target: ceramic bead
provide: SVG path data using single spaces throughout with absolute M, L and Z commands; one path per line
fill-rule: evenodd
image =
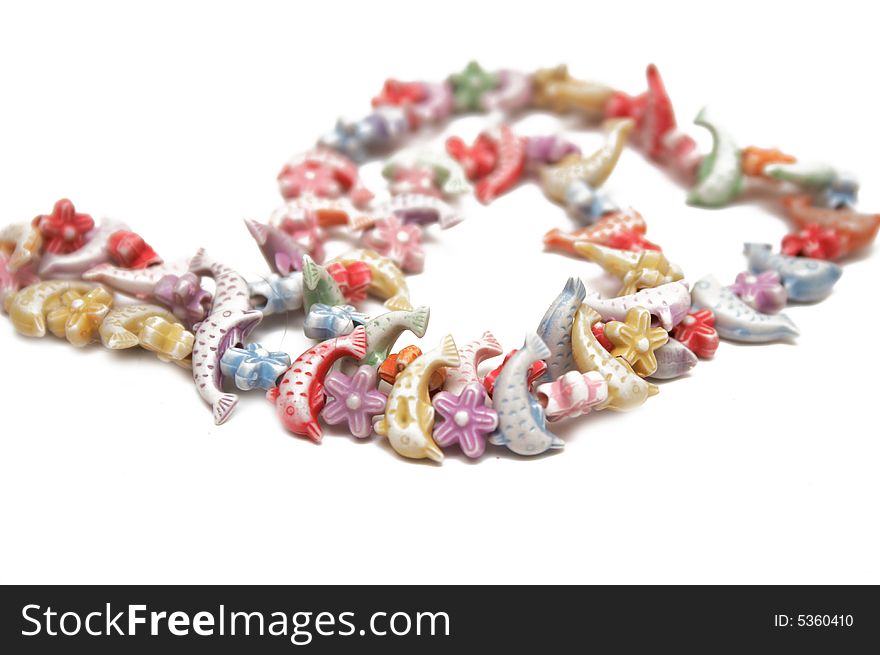
M 742 150 L 741 157 L 741 164 L 744 175 L 755 177 L 765 177 L 765 166 L 776 163 L 794 163 L 796 158 L 777 149 L 768 149 L 751 146 Z
M 182 261 L 151 266 L 145 269 L 128 269 L 108 264 L 102 264 L 91 269 L 82 274 L 82 279 L 87 281 L 100 283 L 118 292 L 144 300 L 153 299 L 155 287 L 164 276 L 180 276 L 188 271 L 188 262 Z
M 532 82 L 530 76 L 520 72 L 505 69 L 497 72 L 497 87 L 483 94 L 480 100 L 481 110 L 488 111 L 517 112 L 529 106 L 532 98 Z
M 424 267 L 424 251 L 421 244 L 421 229 L 417 224 L 405 223 L 395 215 L 376 221 L 374 226 L 363 235 L 362 240 L 365 246 L 389 258 L 404 271 L 411 273 L 420 273 Z
M 533 333 L 528 333 L 522 348 L 514 352 L 497 377 L 492 396 L 494 406 L 498 414 L 498 428 L 489 439 L 494 445 L 505 446 L 519 455 L 538 455 L 550 449 L 561 449 L 565 445 L 561 439 L 546 428 L 544 409 L 536 398 L 529 391 L 528 372 L 533 364 L 544 359 L 550 355 L 550 351 L 539 337 Z
M 713 357 L 720 343 L 719 335 L 715 328 L 715 317 L 711 309 L 700 309 L 689 313 L 678 325 L 674 327 L 671 334 L 678 341 L 700 358 L 709 358 Z
M 799 333 L 797 328 L 788 316 L 782 313 L 771 315 L 756 311 L 741 300 L 728 288 L 720 284 L 715 277 L 710 275 L 702 278 L 693 286 L 691 294 L 694 309 L 709 309 L 713 312 L 715 328 L 720 336 L 728 340 L 747 342 L 768 342 L 795 338 Z M 673 335 L 697 354 L 699 350 L 688 342 L 687 338 L 679 331 Z M 681 323 L 687 328 L 692 325 L 686 317 Z
M 46 332 L 46 314 L 50 306 L 58 306 L 57 300 L 64 292 L 72 292 L 74 299 L 85 295 L 96 288 L 95 285 L 72 281 L 41 281 L 21 289 L 16 293 L 7 295 L 4 301 L 4 309 L 8 314 L 15 330 L 20 334 L 31 337 L 43 337 Z
M 840 257 L 842 249 L 840 235 L 832 228 L 823 228 L 817 224 L 812 224 L 799 231 L 785 236 L 782 241 L 781 248 L 782 254 L 789 256 L 797 256 L 825 260 L 833 260 Z
M 554 381 L 539 385 L 536 390 L 536 395 L 544 407 L 547 420 L 551 422 L 586 415 L 595 406 L 604 404 L 608 397 L 608 386 L 601 374 L 596 371 L 581 373 L 572 369 Z
M 148 318 L 158 317 L 171 323 L 177 323 L 176 316 L 161 307 L 154 305 L 139 304 L 141 305 L 129 305 L 113 309 L 106 315 L 98 330 L 101 340 L 104 346 L 111 349 L 125 349 L 134 347 L 140 344 L 139 334 Z
M 544 358 L 547 365 L 546 373 L 541 377 L 541 381 L 552 381 L 575 368 L 571 342 L 571 331 L 575 314 L 577 310 L 583 302 L 586 295 L 586 290 L 580 278 L 570 277 L 562 290 L 549 307 L 543 317 L 536 331 L 537 335 L 547 346 L 550 353 L 548 357 Z
M 428 92 L 424 84 L 420 82 L 403 82 L 393 79 L 388 79 L 385 82 L 380 93 L 372 99 L 371 103 L 374 108 L 382 106 L 388 106 L 409 107 L 425 100 Z
M 7 267 L 10 272 L 14 273 L 28 266 L 38 258 L 43 244 L 43 238 L 39 228 L 29 223 L 21 223 L 7 226 L 0 231 L 0 251 L 8 257 Z
M 831 166 L 821 163 L 810 163 L 794 162 L 790 163 L 774 162 L 764 166 L 763 173 L 768 177 L 800 186 L 807 189 L 822 190 L 830 186 L 839 175 Z
M 412 310 L 401 310 L 389 312 L 366 320 L 364 324 L 367 336 L 367 353 L 361 362 L 373 366 L 378 366 L 387 358 L 392 347 L 403 332 L 408 330 L 420 339 L 425 336 L 430 316 L 430 309 L 426 305 Z
M 707 207 L 718 207 L 726 205 L 740 193 L 742 186 L 742 164 L 740 152 L 731 136 L 715 124 L 703 108 L 694 122 L 708 130 L 712 136 L 713 142 L 712 152 L 702 161 L 697 174 L 697 183 L 690 191 L 687 199 L 690 204 Z
M 445 143 L 446 151 L 462 168 L 468 179 L 473 181 L 484 177 L 492 172 L 498 164 L 499 155 L 498 150 L 498 143 L 487 133 L 481 133 L 470 147 L 461 138 L 454 136 L 448 138 Z
M 542 69 L 536 72 L 533 77 L 533 97 L 532 102 L 535 107 L 549 110 L 559 113 L 565 113 L 571 111 L 579 111 L 595 117 L 602 113 L 605 104 L 612 94 L 611 88 L 601 84 L 579 80 L 574 78 L 570 75 L 566 66 L 562 65 L 551 69 Z
M 674 379 L 686 374 L 698 364 L 697 356 L 679 341 L 671 338 L 654 352 L 657 362 L 657 369 L 651 374 L 650 378 L 663 380 Z
M 303 306 L 303 278 L 302 273 L 294 273 L 288 276 L 281 276 L 274 274 L 248 281 L 248 291 L 252 308 L 259 311 L 265 316 L 297 310 Z
M 821 228 L 834 230 L 840 240 L 840 258 L 869 245 L 873 242 L 880 228 L 880 214 L 864 214 L 851 209 L 831 209 L 813 206 L 812 197 L 808 194 L 785 197 L 782 201 L 788 216 L 800 229 L 806 229 L 812 225 L 817 225 Z
M 605 215 L 619 209 L 607 193 L 601 190 L 594 189 L 582 180 L 576 180 L 569 185 L 565 192 L 564 204 L 569 214 L 582 224 L 591 225 Z
M 408 115 L 416 118 L 416 124 L 427 123 L 436 123 L 447 118 L 453 112 L 454 101 L 452 85 L 447 82 L 439 83 L 424 83 L 426 98 L 408 108 Z
M 774 270 L 780 277 L 790 299 L 799 302 L 811 302 L 825 298 L 842 275 L 842 269 L 835 263 L 803 257 L 792 257 L 781 254 L 773 254 L 770 244 L 746 243 L 743 249 L 751 272 L 758 273 Z
M 331 201 L 314 198 L 299 198 L 288 203 L 274 212 L 270 217 L 269 225 L 280 229 L 292 237 L 298 249 L 309 255 L 318 262 L 322 261 L 324 257 L 324 246 L 325 236 L 321 227 L 322 220 L 341 220 L 348 223 L 349 215 L 337 201 Z M 292 245 L 288 250 L 292 253 L 296 253 Z
M 604 331 L 605 325 L 602 321 L 597 321 L 591 325 L 591 330 L 596 340 L 605 350 L 609 352 L 613 350 L 614 346 L 606 336 Z
M 47 327 L 56 337 L 65 338 L 74 346 L 82 347 L 92 342 L 97 336 L 100 325 L 111 309 L 113 302 L 112 296 L 103 287 L 96 287 L 84 293 L 70 289 L 47 300 L 45 310 Z
M 546 167 L 540 172 L 541 188 L 547 196 L 556 202 L 565 203 L 567 190 L 574 182 L 583 182 L 593 189 L 600 187 L 612 173 L 621 155 L 628 136 L 635 124 L 629 119 L 615 119 L 605 124 L 606 143 L 592 154 L 586 157 L 571 154 L 556 165 Z
M 258 246 L 265 260 L 274 271 L 281 275 L 287 275 L 293 272 L 302 270 L 302 256 L 308 252 L 292 235 L 279 228 L 249 219 L 245 219 L 246 227 Z
M 483 385 L 490 397 L 494 397 L 494 393 L 497 379 L 507 364 L 515 354 L 518 351 L 514 349 L 507 353 L 502 362 L 499 366 L 488 373 L 483 380 Z M 534 362 L 529 368 L 527 378 L 527 382 L 530 389 L 539 380 L 546 376 L 548 367 L 546 362 L 542 359 Z
M 202 288 L 199 277 L 190 272 L 179 275 L 165 275 L 157 281 L 153 288 L 152 295 L 156 300 L 170 309 L 174 315 L 186 325 L 192 326 L 204 319 L 207 315 L 212 302 L 212 294 Z
M 66 198 L 57 201 L 51 214 L 39 216 L 33 220 L 42 235 L 43 243 L 43 248 L 46 253 L 59 254 L 71 253 L 85 245 L 87 236 L 94 226 L 94 221 L 90 215 L 77 213 L 72 202 Z
M 346 305 L 331 306 L 326 304 L 316 303 L 311 306 L 303 325 L 303 332 L 307 338 L 323 341 L 352 333 L 357 325 L 363 325 L 367 319 L 366 315 L 358 312 L 354 307 Z
M 31 265 L 15 270 L 11 270 L 10 258 L 0 250 L 0 308 L 4 307 L 6 298 L 16 293 L 22 288 L 39 282 L 39 278 L 33 270 Z
M 221 372 L 224 377 L 233 379 L 236 387 L 241 390 L 248 391 L 257 388 L 268 390 L 275 388 L 279 377 L 287 371 L 291 364 L 290 357 L 287 353 L 270 351 L 258 343 L 252 343 L 243 348 L 237 347 L 231 347 L 226 350 L 220 361 Z
M 676 281 L 653 288 L 644 289 L 634 294 L 612 298 L 604 299 L 597 293 L 588 294 L 584 299 L 585 303 L 598 312 L 603 321 L 613 320 L 623 321 L 631 310 L 637 307 L 643 307 L 654 317 L 662 328 L 669 331 L 683 319 L 687 314 L 691 305 L 690 293 L 686 284 L 681 281 Z
M 527 163 L 532 166 L 539 165 L 555 164 L 570 155 L 580 156 L 581 152 L 577 145 L 556 135 L 527 137 L 525 145 Z
M 262 319 L 262 313 L 251 308 L 249 288 L 246 281 L 238 272 L 223 264 L 212 260 L 201 248 L 190 262 L 190 272 L 209 275 L 214 279 L 215 287 L 214 297 L 209 314 L 196 328 L 192 357 L 192 376 L 197 391 L 202 399 L 211 406 L 215 424 L 220 425 L 228 419 L 240 399 L 236 394 L 223 392 L 220 361 L 227 348 L 245 343 L 249 335 Z
M 762 313 L 771 314 L 781 311 L 787 303 L 787 293 L 776 272 L 772 270 L 757 274 L 746 272 L 738 274 L 731 290 L 741 299 L 751 307 Z
M 442 391 L 435 395 L 432 402 L 439 419 L 433 430 L 433 440 L 442 448 L 448 448 L 457 443 L 464 454 L 471 458 L 478 458 L 485 452 L 487 436 L 498 427 L 498 413 L 488 405 L 486 392 L 478 381 L 465 386 L 459 394 Z
M 466 386 L 475 383 L 482 385 L 483 381 L 478 372 L 479 366 L 486 360 L 504 353 L 494 334 L 486 330 L 480 338 L 467 344 L 459 349 L 460 361 L 459 367 L 447 369 L 446 379 L 443 390 L 454 395 L 460 394 Z
M 409 193 L 418 193 L 436 197 L 445 196 L 454 197 L 471 191 L 467 173 L 457 159 L 444 153 L 424 150 L 418 150 L 402 153 L 388 161 L 382 171 L 384 177 L 392 182 L 392 193 L 399 195 Z M 411 180 L 412 189 L 407 189 L 402 183 Z
M 267 398 L 275 405 L 277 413 L 283 425 L 294 434 L 305 436 L 319 443 L 324 435 L 317 418 L 325 403 L 324 386 L 325 378 L 334 362 L 343 357 L 363 358 L 366 352 L 366 335 L 363 327 L 358 327 L 351 334 L 322 342 L 307 350 L 294 361 L 289 369 L 283 376 L 277 386 L 267 393 Z
M 420 356 L 399 373 L 389 394 L 384 416 L 373 426 L 378 435 L 387 437 L 392 448 L 402 456 L 417 459 L 428 458 L 439 463 L 443 458 L 443 453 L 432 438 L 434 422 L 434 411 L 429 395 L 429 380 L 440 367 L 455 367 L 459 365 L 458 352 L 451 335 L 446 335 L 437 348 Z
M 345 299 L 349 302 L 359 302 L 365 299 L 372 282 L 372 270 L 365 262 L 356 262 L 346 265 L 339 262 L 331 262 L 325 266 L 326 270 L 336 282 Z
M 544 244 L 553 248 L 572 254 L 577 254 L 575 247 L 576 241 L 584 241 L 623 250 L 634 250 L 630 247 L 621 247 L 613 244 L 620 243 L 630 235 L 644 236 L 646 229 L 646 224 L 643 217 L 636 211 L 631 208 L 623 211 L 612 212 L 603 216 L 593 225 L 567 233 L 557 228 L 548 231 L 544 237 Z M 644 247 L 640 249 L 660 249 L 656 246 L 652 248 Z
M 504 125 L 500 127 L 497 146 L 498 152 L 498 158 L 496 166 L 488 174 L 477 181 L 475 188 L 475 196 L 482 204 L 488 204 L 514 186 L 522 177 L 525 167 L 526 160 L 525 139 L 515 135 L 509 126 Z
M 381 379 L 389 384 L 394 385 L 398 375 L 410 364 L 423 354 L 421 350 L 418 346 L 412 345 L 404 348 L 398 353 L 389 355 L 380 366 L 378 374 Z M 429 381 L 429 393 L 433 394 L 444 386 L 448 369 L 443 368 L 439 368 L 431 374 Z
M 618 294 L 623 295 L 632 294 L 641 289 L 655 287 L 683 279 L 683 273 L 677 265 L 671 264 L 661 252 L 653 250 L 638 252 L 625 251 L 606 247 L 584 241 L 576 241 L 573 245 L 576 252 L 591 261 L 600 265 L 604 270 L 622 281 L 623 285 Z
M 629 363 L 635 372 L 642 377 L 649 377 L 657 371 L 657 359 L 654 353 L 668 341 L 668 333 L 662 328 L 651 328 L 651 313 L 643 307 L 634 307 L 628 311 L 624 322 L 612 321 L 606 323 L 604 331 L 606 337 L 615 346 L 611 353 L 614 357 L 620 357 Z
M 439 199 L 421 194 L 401 194 L 393 197 L 386 206 L 388 210 L 406 224 L 427 225 L 433 223 L 438 223 L 442 229 L 447 229 L 463 221 L 463 216 L 453 207 Z
M 472 61 L 459 73 L 451 75 L 449 79 L 452 88 L 455 110 L 459 112 L 477 111 L 481 109 L 483 96 L 498 87 L 498 77 L 492 73 L 486 72 L 477 62 Z
M 141 269 L 163 263 L 162 258 L 144 240 L 139 234 L 126 230 L 120 230 L 111 234 L 107 242 L 107 251 L 111 260 L 115 264 L 122 267 L 132 269 Z
M 576 314 L 572 334 L 572 341 L 575 362 L 579 371 L 583 373 L 596 371 L 606 380 L 608 387 L 608 395 L 607 402 L 597 406 L 596 410 L 605 408 L 621 411 L 626 411 L 642 405 L 649 397 L 659 392 L 657 387 L 639 377 L 625 360 L 611 355 L 599 342 L 593 334 L 592 326 L 599 322 L 600 315 L 587 305 L 581 305 Z
M 331 260 L 330 264 L 337 262 L 347 266 L 357 263 L 362 263 L 369 267 L 372 275 L 369 290 L 373 294 L 385 300 L 385 307 L 392 310 L 407 310 L 412 309 L 408 287 L 401 270 L 388 258 L 368 249 L 353 250 Z
M 171 322 L 160 316 L 153 316 L 145 320 L 138 335 L 139 342 L 142 348 L 156 353 L 160 360 L 175 363 L 191 369 L 192 363 L 189 359 L 195 342 L 195 336 L 181 324 L 177 322 Z
M 319 416 L 327 423 L 333 425 L 345 422 L 351 434 L 357 438 L 368 438 L 372 430 L 372 418 L 384 413 L 387 395 L 376 389 L 377 379 L 377 371 L 373 366 L 361 365 L 351 377 L 337 370 L 326 375 L 325 386 L 327 401 Z
M 324 267 L 316 263 L 309 255 L 304 255 L 302 276 L 303 284 L 303 309 L 307 314 L 313 304 L 336 305 L 346 305 L 345 299 L 336 281 Z
M 91 230 L 85 237 L 81 246 L 75 250 L 70 252 L 46 253 L 40 258 L 37 270 L 39 276 L 44 279 L 79 278 L 87 271 L 111 260 L 110 242 L 116 233 L 124 228 L 124 224 L 103 218 L 100 225 Z M 136 268 L 124 264 L 123 268 Z M 160 259 L 152 263 L 161 263 Z

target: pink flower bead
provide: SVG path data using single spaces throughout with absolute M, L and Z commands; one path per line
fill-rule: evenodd
M 424 266 L 424 253 L 421 243 L 422 230 L 418 225 L 404 223 L 393 215 L 386 218 L 378 220 L 371 229 L 364 233 L 362 238 L 364 245 L 389 258 L 405 272 L 418 273 L 422 271 Z

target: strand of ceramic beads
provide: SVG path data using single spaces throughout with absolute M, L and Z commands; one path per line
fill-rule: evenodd
M 441 83 L 387 81 L 367 117 L 355 122 L 341 121 L 311 150 L 291 160 L 277 176 L 285 204 L 265 222 L 245 221 L 273 273 L 251 281 L 199 250 L 190 260 L 168 264 L 124 224 L 107 220 L 98 224 L 62 199 L 50 213 L 0 231 L 0 296 L 17 332 L 39 338 L 48 330 L 78 347 L 97 341 L 114 350 L 140 346 L 191 371 L 197 393 L 212 407 L 216 424 L 227 421 L 239 399 L 223 385 L 264 390 L 288 431 L 320 442 L 323 432 L 320 422 L 346 425 L 353 436 L 366 439 L 375 430 L 403 457 L 443 460 L 443 449 L 458 447 L 469 457 L 481 457 L 489 443 L 532 456 L 564 445 L 546 424 L 604 409 L 630 410 L 658 391 L 651 380 L 676 378 L 715 353 L 720 340 L 763 342 L 796 337 L 798 328 L 781 311 L 789 301 L 816 301 L 826 296 L 842 273 L 834 261 L 871 244 L 880 228 L 880 216 L 856 211 L 857 182 L 829 166 L 802 163 L 779 150 L 740 146 L 703 111 L 694 122 L 710 131 L 714 147 L 701 157 L 693 139 L 678 129 L 671 103 L 655 66 L 647 67 L 648 90 L 636 97 L 572 77 L 564 66 L 529 74 L 506 70 L 490 73 L 473 63 Z M 392 352 L 403 331 L 425 337 L 430 309 L 412 305 L 404 274 L 423 271 L 421 236 L 433 223 L 446 230 L 461 221 L 454 198 L 471 191 L 485 204 L 527 179 L 536 180 L 550 200 L 564 205 L 581 226 L 573 231 L 550 230 L 545 246 L 597 263 L 622 284 L 616 298 L 590 294 L 578 278 L 569 278 L 520 349 L 509 351 L 501 364 L 483 376 L 483 363 L 505 352 L 490 331 L 459 348 L 450 334 L 424 354 L 416 345 Z M 797 230 L 783 239 L 780 253 L 767 244 L 746 243 L 747 269 L 727 287 L 709 275 L 688 287 L 679 268 L 646 235 L 646 222 L 636 210 L 615 205 L 602 189 L 627 142 L 691 186 L 690 204 L 720 208 L 738 196 L 747 184 L 773 188 Z M 510 116 L 527 109 L 580 113 L 603 124 L 607 142 L 589 156 L 560 136 L 521 137 L 506 123 L 468 143 L 454 137 L 447 140 L 445 153 L 403 152 L 389 159 L 383 169 L 391 198 L 379 202 L 360 180 L 358 163 L 389 152 L 415 131 L 462 113 L 497 112 Z M 304 311 L 304 334 L 316 343 L 292 361 L 286 352 L 271 352 L 249 338 L 265 316 Z M 324 243 L 340 234 L 359 235 L 362 247 L 325 262 Z M 369 293 L 383 299 L 388 311 L 371 317 L 355 308 Z

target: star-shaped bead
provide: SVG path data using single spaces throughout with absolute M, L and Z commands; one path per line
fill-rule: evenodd
M 330 425 L 346 422 L 352 435 L 358 438 L 367 438 L 372 430 L 372 417 L 384 413 L 387 396 L 376 389 L 377 379 L 377 371 L 373 366 L 361 365 L 351 377 L 339 371 L 333 371 L 326 376 L 324 386 L 328 399 L 321 413 L 321 418 Z
M 95 225 L 91 215 L 77 213 L 72 202 L 67 199 L 61 199 L 55 203 L 52 213 L 47 215 L 41 215 L 34 219 L 34 223 L 42 235 L 45 252 L 56 254 L 65 254 L 73 252 L 85 245 L 87 235 Z
M 715 321 L 713 312 L 709 309 L 703 309 L 689 313 L 678 325 L 673 328 L 672 336 L 699 357 L 706 358 L 712 358 L 719 345 L 719 336 L 714 326 Z
M 476 61 L 472 61 L 459 73 L 451 75 L 449 79 L 453 89 L 454 103 L 455 109 L 460 112 L 471 111 L 478 111 L 481 106 L 481 98 L 487 92 L 496 88 L 498 82 L 497 76 L 484 70 Z
M 807 257 L 815 259 L 830 260 L 836 259 L 841 256 L 842 249 L 840 236 L 835 229 L 823 227 L 814 223 L 806 226 L 797 232 L 785 236 L 782 241 L 781 250 L 784 255 Z
M 785 307 L 787 300 L 787 292 L 781 282 L 779 274 L 775 271 L 771 270 L 756 274 L 749 272 L 743 272 L 737 275 L 734 284 L 730 287 L 733 292 L 748 305 L 763 313 L 777 313 Z
M 651 313 L 643 307 L 634 307 L 628 311 L 624 322 L 616 321 L 611 321 L 606 324 L 604 332 L 609 341 L 614 345 L 612 355 L 621 357 L 628 362 L 636 373 L 643 377 L 651 376 L 657 369 L 657 361 L 654 352 L 668 341 L 668 333 L 661 328 L 651 328 Z
M 433 437 L 438 446 L 445 447 L 458 443 L 465 455 L 471 458 L 480 457 L 485 451 L 487 436 L 496 429 L 498 422 L 498 413 L 487 405 L 487 395 L 481 384 L 475 382 L 466 385 L 459 396 L 445 391 L 437 393 L 433 399 L 433 404 L 438 416 L 438 424 L 434 426 Z

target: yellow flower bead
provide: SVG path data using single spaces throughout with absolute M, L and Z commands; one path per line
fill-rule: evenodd
M 159 316 L 152 316 L 145 321 L 139 335 L 140 344 L 143 348 L 157 353 L 160 359 L 164 361 L 180 362 L 190 355 L 194 344 L 194 335 L 190 332 L 180 323 L 173 323 Z
M 70 289 L 46 302 L 46 322 L 49 329 L 55 336 L 66 339 L 74 346 L 81 347 L 90 343 L 96 336 L 100 326 L 113 304 L 113 299 L 110 293 L 101 286 L 86 292 Z
M 643 377 L 651 376 L 657 369 L 657 361 L 654 352 L 668 341 L 668 334 L 663 328 L 651 328 L 651 313 L 643 307 L 634 307 L 627 312 L 625 322 L 611 321 L 605 325 L 605 335 L 615 347 L 612 351 L 613 356 L 620 357 L 629 363 L 637 374 Z

